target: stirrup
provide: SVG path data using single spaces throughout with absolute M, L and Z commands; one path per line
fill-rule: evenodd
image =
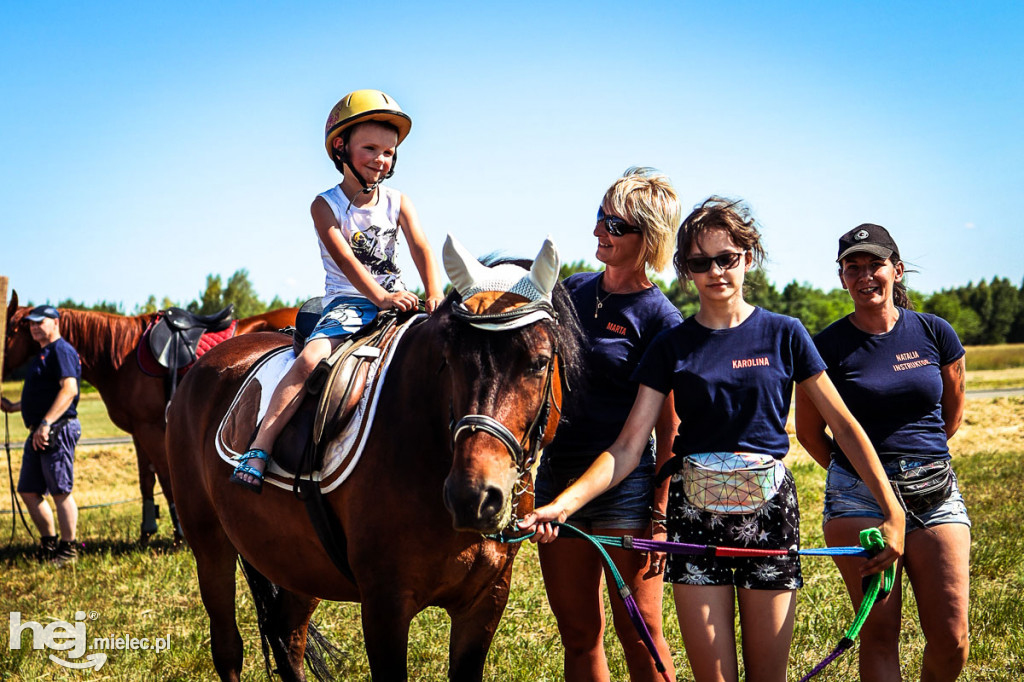
M 262 490 L 264 479 L 264 473 L 256 469 L 247 463 L 251 459 L 259 459 L 266 463 L 268 462 L 268 454 L 262 449 L 254 448 L 231 459 L 239 462 L 229 479 L 231 483 L 241 486 L 254 492 L 260 494 Z M 241 474 L 249 475 L 256 479 L 254 483 L 241 478 Z

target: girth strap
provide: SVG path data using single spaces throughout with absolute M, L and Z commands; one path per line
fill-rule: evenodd
M 333 511 L 326 503 L 320 490 L 318 482 L 308 479 L 297 479 L 298 496 L 303 502 L 312 525 L 325 551 L 339 571 L 355 585 L 356 581 L 347 557 L 347 539 L 341 525 Z

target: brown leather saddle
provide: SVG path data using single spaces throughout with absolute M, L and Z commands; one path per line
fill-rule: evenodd
M 347 427 L 370 379 L 370 370 L 374 362 L 390 344 L 399 328 L 416 313 L 384 310 L 371 322 L 349 337 L 315 368 L 306 381 L 304 397 L 297 412 L 285 427 L 275 442 L 271 456 L 278 466 L 292 474 L 307 476 L 321 468 L 327 445 Z

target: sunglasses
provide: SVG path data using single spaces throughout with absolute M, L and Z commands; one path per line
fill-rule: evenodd
M 603 210 L 603 207 L 599 207 L 596 221 L 599 223 L 604 223 L 605 230 L 613 237 L 620 237 L 630 233 L 643 233 L 639 227 L 632 225 L 620 218 L 606 215 Z
M 729 252 L 712 257 L 702 256 L 685 259 L 687 270 L 693 273 L 703 273 L 708 272 L 711 268 L 712 262 L 724 271 L 733 269 L 739 265 L 741 258 L 746 252 Z

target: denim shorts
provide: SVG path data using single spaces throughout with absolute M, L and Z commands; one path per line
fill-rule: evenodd
M 339 296 L 331 301 L 324 311 L 308 338 L 335 338 L 346 337 L 354 333 L 374 319 L 378 313 L 380 309 L 365 298 L 353 296 Z
M 81 427 L 78 418 L 57 421 L 51 429 L 49 446 L 44 450 L 37 450 L 33 447 L 31 433 L 25 443 L 22 464 L 17 487 L 18 492 L 55 495 L 71 493 L 73 486 L 73 467 L 75 446 L 81 435 Z
M 652 440 L 647 446 L 636 469 L 615 487 L 595 498 L 569 517 L 567 521 L 587 532 L 594 528 L 611 528 L 635 530 L 645 528 L 650 523 L 653 505 L 655 465 L 654 445 Z M 560 465 L 554 457 L 544 457 L 539 467 L 535 487 L 535 505 L 540 506 L 547 504 L 582 475 L 589 467 L 590 463 L 584 464 L 576 462 L 570 466 Z
M 883 518 L 882 511 L 864 482 L 841 466 L 832 461 L 828 469 L 826 484 L 823 515 L 825 523 L 836 518 L 852 517 Z M 972 525 L 954 472 L 951 494 L 945 500 L 929 511 L 917 515 L 925 527 L 951 523 L 960 523 L 968 526 Z M 901 470 L 901 462 L 931 461 L 935 458 L 914 458 L 904 457 L 897 461 L 884 465 L 886 475 L 891 477 Z M 920 528 L 908 517 L 906 527 L 907 534 Z

